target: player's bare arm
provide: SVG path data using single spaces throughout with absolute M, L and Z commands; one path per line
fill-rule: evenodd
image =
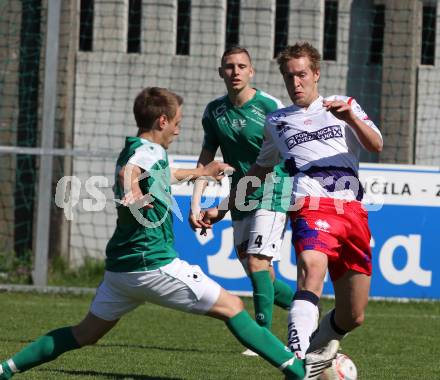
M 125 206 L 133 204 L 137 202 L 142 202 L 141 207 L 152 208 L 151 201 L 151 196 L 148 194 L 143 194 L 141 188 L 140 190 L 139 182 L 143 174 L 141 168 L 132 164 L 127 164 L 119 171 L 119 180 L 125 191 L 125 195 L 121 202 Z M 210 178 L 213 180 L 220 181 L 224 176 L 226 172 L 235 170 L 227 164 L 215 161 L 211 161 L 208 165 L 199 167 L 195 169 L 170 168 L 172 183 L 176 183 L 184 180 L 188 181 L 202 177 Z
M 323 106 L 337 118 L 347 123 L 356 133 L 360 141 L 366 150 L 377 153 L 382 151 L 383 143 L 381 136 L 380 136 L 365 123 L 356 116 L 352 109 L 351 105 L 342 100 L 335 100 L 333 101 L 323 100 Z
M 217 161 L 211 161 L 208 165 L 195 168 L 191 169 L 175 168 L 170 168 L 171 174 L 171 183 L 175 183 L 183 181 L 189 181 L 194 180 L 200 178 L 204 178 L 208 180 L 212 180 L 219 181 L 225 176 L 225 172 L 231 172 L 235 170 L 228 164 Z
M 194 230 L 198 228 L 203 228 L 199 221 L 201 208 L 200 207 L 201 198 L 206 187 L 209 182 L 205 179 L 200 178 L 195 181 L 194 186 L 193 194 L 191 200 L 191 206 L 188 218 L 189 223 L 191 228 Z M 199 156 L 197 167 L 203 167 L 207 165 L 214 160 L 215 152 L 208 150 L 203 148 Z
M 200 222 L 203 228 L 212 228 L 213 224 L 223 219 L 227 212 L 235 206 L 238 191 L 245 191 L 245 197 L 252 193 L 255 189 L 249 186 L 243 189 L 239 189 L 235 187 L 230 191 L 230 195 L 224 199 L 217 207 L 205 210 L 202 214 L 203 218 Z M 251 167 L 246 174 L 246 177 L 257 177 L 262 183 L 266 178 L 267 174 L 273 172 L 273 166 L 269 167 L 263 167 L 255 163 Z
M 127 164 L 119 171 L 118 176 L 121 185 L 124 189 L 124 196 L 121 202 L 124 206 L 132 205 L 138 202 L 140 207 L 149 208 L 153 208 L 153 205 L 151 203 L 152 199 L 149 194 L 143 194 L 141 189 L 139 183 L 143 174 L 141 168 L 135 165 L 131 164 Z

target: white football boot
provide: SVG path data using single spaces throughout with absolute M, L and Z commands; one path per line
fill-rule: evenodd
M 332 340 L 324 347 L 316 350 L 306 354 L 305 362 L 305 366 L 306 374 L 303 380 L 314 380 L 318 379 L 319 375 L 327 368 L 331 367 L 332 362 L 335 358 L 339 348 L 340 344 L 338 340 Z

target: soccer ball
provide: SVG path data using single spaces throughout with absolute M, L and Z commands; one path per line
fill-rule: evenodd
M 319 380 L 357 380 L 357 370 L 355 365 L 351 359 L 347 355 L 340 353 L 338 353 L 332 363 L 332 366 L 328 368 L 320 375 Z

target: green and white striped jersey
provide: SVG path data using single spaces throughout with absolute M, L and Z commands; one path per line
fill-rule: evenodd
M 117 226 L 106 247 L 106 270 L 116 272 L 132 272 L 156 269 L 171 262 L 178 255 L 173 246 L 174 239 L 173 226 L 173 221 L 171 212 L 172 206 L 169 163 L 167 153 L 162 146 L 138 137 L 127 137 L 125 145 L 119 156 L 116 166 L 114 191 L 115 199 L 123 199 L 123 185 L 119 183 L 118 172 L 128 163 L 141 167 L 143 174 L 139 183 L 143 194 L 150 193 L 154 199 L 152 209 L 135 209 L 117 204 Z
M 262 91 L 257 89 L 254 97 L 240 107 L 234 106 L 227 95 L 221 97 L 210 102 L 205 109 L 202 121 L 204 132 L 203 148 L 212 152 L 216 152 L 219 146 L 222 153 L 224 161 L 237 169 L 232 176 L 231 187 L 236 186 L 238 182 L 255 162 L 263 143 L 265 121 L 266 115 L 280 108 L 284 107 L 281 101 Z M 258 201 L 257 208 L 261 208 L 275 211 L 286 212 L 290 204 L 290 194 L 289 186 L 290 181 L 286 181 L 288 175 L 282 166 L 275 166 L 275 180 L 279 183 L 274 183 L 272 191 L 272 186 L 266 185 L 266 194 L 263 185 L 247 197 L 247 201 L 252 200 Z M 238 220 L 243 218 L 249 213 L 232 209 L 231 214 L 233 220 Z

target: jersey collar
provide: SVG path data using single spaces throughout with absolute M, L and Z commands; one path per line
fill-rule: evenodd
M 308 112 L 316 110 L 320 108 L 322 108 L 323 97 L 320 94 L 317 99 L 309 105 L 306 112 Z
M 292 110 L 294 111 L 292 112 L 308 113 L 316 110 L 323 107 L 322 106 L 323 98 L 320 94 L 317 99 L 310 104 L 308 108 L 302 107 L 296 106 L 298 105 L 293 104 L 289 107 L 288 108 Z
M 165 150 L 161 145 L 150 140 L 145 138 L 143 138 L 136 136 L 126 136 L 126 145 L 129 145 L 135 142 L 141 142 L 141 144 L 145 145 L 145 144 L 153 146 L 161 150 L 165 151 Z
M 242 109 L 247 107 L 254 102 L 257 97 L 259 96 L 260 92 L 260 90 L 256 88 L 252 88 L 256 91 L 253 97 L 251 98 L 241 106 L 235 106 L 231 101 L 228 95 L 226 95 L 226 98 L 229 105 L 234 108 L 238 109 Z

